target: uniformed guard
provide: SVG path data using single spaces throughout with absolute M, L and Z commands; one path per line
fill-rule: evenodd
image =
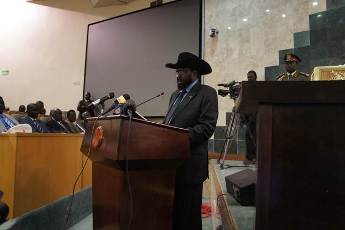
M 281 74 L 276 77 L 276 80 L 281 81 L 308 81 L 311 79 L 310 78 L 309 74 L 301 72 L 300 73 L 297 69 L 298 63 L 302 62 L 301 61 L 301 59 L 296 55 L 292 53 L 289 53 L 284 56 L 285 66 L 286 72 Z

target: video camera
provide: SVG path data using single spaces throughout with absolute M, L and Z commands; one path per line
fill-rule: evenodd
M 230 96 L 230 98 L 234 100 L 237 99 L 240 93 L 241 87 L 240 83 L 235 81 L 233 81 L 229 83 L 221 83 L 217 85 L 228 89 L 218 89 L 218 95 L 224 97 L 228 95 Z

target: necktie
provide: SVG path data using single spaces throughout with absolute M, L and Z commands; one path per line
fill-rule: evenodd
M 175 113 L 176 109 L 178 106 L 182 101 L 186 93 L 187 93 L 185 89 L 183 89 L 179 94 L 174 103 L 171 107 L 167 115 L 166 116 L 165 120 L 165 124 L 169 124 L 171 121 Z
M 13 127 L 14 126 L 16 125 L 9 119 L 4 115 L 2 114 L 0 114 L 0 120 L 4 125 L 6 130 L 7 130 Z

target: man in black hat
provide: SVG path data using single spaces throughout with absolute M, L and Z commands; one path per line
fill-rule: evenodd
M 201 85 L 199 76 L 208 74 L 212 72 L 210 65 L 206 62 L 193 54 L 186 52 L 179 54 L 177 64 L 168 63 L 165 67 L 176 69 L 178 90 L 175 91 L 170 98 L 169 109 L 164 121 L 165 125 L 166 124 L 190 130 L 191 158 L 185 161 L 182 165 L 177 168 L 176 175 L 174 213 L 174 219 L 173 228 L 176 230 L 191 229 L 195 230 L 202 229 L 201 214 L 202 192 L 203 182 L 208 178 L 208 140 L 213 134 L 216 126 L 218 115 L 218 103 L 216 90 L 206 85 Z
M 296 55 L 292 53 L 289 53 L 284 56 L 285 66 L 286 72 L 277 76 L 276 79 L 276 80 L 281 81 L 308 81 L 311 79 L 310 78 L 309 74 L 301 72 L 300 73 L 297 69 L 298 63 L 302 62 L 301 61 L 301 59 Z

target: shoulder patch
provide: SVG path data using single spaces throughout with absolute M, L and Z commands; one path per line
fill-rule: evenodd
M 285 75 L 285 73 L 283 73 L 279 74 L 276 78 L 276 80 L 281 80 Z
M 310 77 L 311 76 L 307 73 L 301 72 L 299 72 L 299 74 L 306 77 Z

